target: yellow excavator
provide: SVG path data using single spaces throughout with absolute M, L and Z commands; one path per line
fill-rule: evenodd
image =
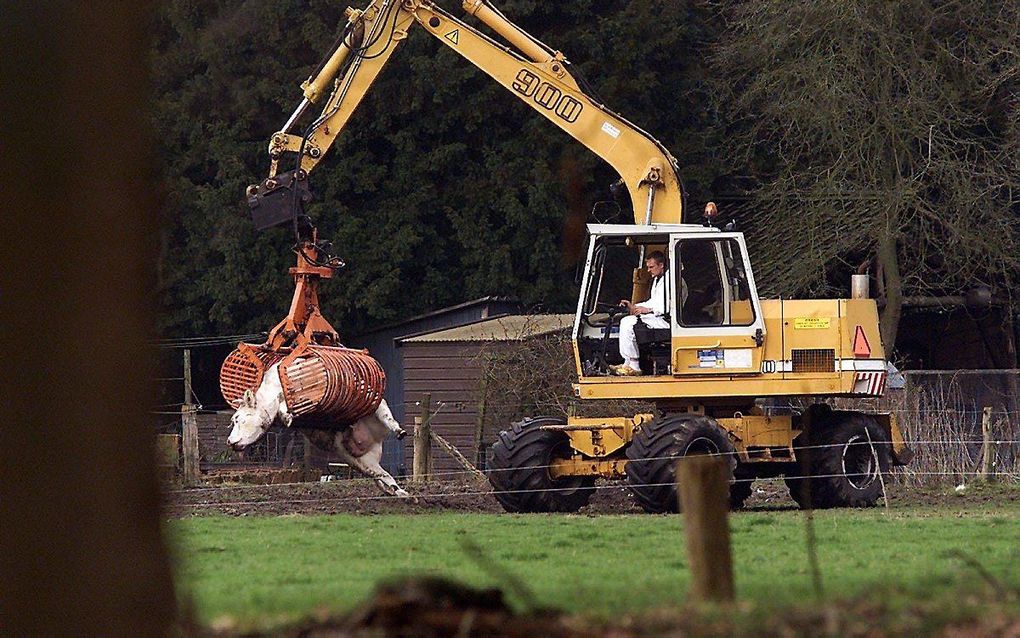
M 868 506 L 881 497 L 884 473 L 913 456 L 892 414 L 830 409 L 822 400 L 835 397 L 880 397 L 888 372 L 875 303 L 859 285 L 847 300 L 760 300 L 743 234 L 714 225 L 715 204 L 707 204 L 704 223 L 689 223 L 677 162 L 661 143 L 596 100 L 565 57 L 522 30 L 484 0 L 464 0 L 463 8 L 506 42 L 502 43 L 425 0 L 372 0 L 363 10 L 347 9 L 348 22 L 335 47 L 302 86 L 303 100 L 269 144 L 270 177 L 248 189 L 248 200 L 256 226 L 293 225 L 301 241 L 297 277 L 307 284 L 336 265 L 302 211 L 309 198 L 308 175 L 317 167 L 384 66 L 413 28 L 421 27 L 611 165 L 633 206 L 634 224 L 589 224 L 590 240 L 572 334 L 577 380 L 573 391 L 581 401 L 636 399 L 655 405 L 654 414 L 526 418 L 500 433 L 491 448 L 487 474 L 504 509 L 515 512 L 575 511 L 589 502 L 597 479 L 627 479 L 639 504 L 650 513 L 678 510 L 674 473 L 676 458 L 693 454 L 720 455 L 732 469 L 731 505 L 738 508 L 750 494 L 753 479 L 784 477 L 794 499 L 803 507 Z M 280 336 L 315 341 L 315 333 L 299 319 Z

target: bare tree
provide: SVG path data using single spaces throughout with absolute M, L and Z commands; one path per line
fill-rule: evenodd
M 570 332 L 567 328 L 552 332 L 537 334 L 537 317 L 532 317 L 516 330 L 506 333 L 503 339 L 491 341 L 478 354 L 483 376 L 481 404 L 485 405 L 482 428 L 478 435 L 483 439 L 486 432 L 491 436 L 508 427 L 514 420 L 542 415 L 565 417 L 569 415 L 584 416 L 628 416 L 645 412 L 654 412 L 654 406 L 646 402 L 622 400 L 582 401 L 576 398 L 571 385 L 578 381 Z
M 878 2 L 867 0 L 755 0 L 739 4 L 726 14 L 730 31 L 713 53 L 721 110 L 733 125 L 725 150 L 737 171 L 749 171 L 755 182 L 753 213 L 749 218 L 763 288 L 774 294 L 834 294 L 832 275 L 868 262 L 873 265 L 880 295 L 885 298 L 881 337 L 890 346 L 894 343 L 904 295 L 952 294 L 984 283 L 1009 296 L 1020 281 L 1020 122 L 1019 4 L 978 0 Z

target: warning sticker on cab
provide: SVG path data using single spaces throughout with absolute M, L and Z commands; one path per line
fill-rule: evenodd
M 830 322 L 832 320 L 828 317 L 823 318 L 796 318 L 794 324 L 795 329 L 826 329 L 830 328 Z

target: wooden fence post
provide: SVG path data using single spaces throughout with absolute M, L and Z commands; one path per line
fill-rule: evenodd
M 983 408 L 982 415 L 982 435 L 983 443 L 982 448 L 983 456 L 981 477 L 986 481 L 991 481 L 995 480 L 994 458 L 995 458 L 995 446 L 992 434 L 991 421 L 992 409 L 991 405 Z
M 680 459 L 677 470 L 678 486 L 683 513 L 687 552 L 692 578 L 690 597 L 697 602 L 727 602 L 734 600 L 734 589 L 729 529 L 727 520 L 729 509 L 729 479 L 727 462 L 722 458 L 707 456 L 693 456 Z
M 421 416 L 415 417 L 413 463 L 412 471 L 413 481 L 422 482 L 428 480 L 428 476 L 431 472 L 431 394 L 425 393 L 421 401 Z
M 192 485 L 198 482 L 200 470 L 200 459 L 196 412 L 196 407 L 191 403 L 192 393 L 191 354 L 190 349 L 185 349 L 183 362 L 184 374 L 184 401 L 181 408 L 182 420 L 182 445 L 183 467 L 183 480 L 185 485 Z

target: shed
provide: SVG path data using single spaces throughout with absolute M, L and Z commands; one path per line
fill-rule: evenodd
M 404 373 L 397 341 L 401 338 L 473 323 L 492 317 L 521 311 L 521 303 L 509 297 L 497 296 L 488 296 L 377 327 L 370 331 L 344 339 L 348 346 L 358 348 L 367 348 L 372 356 L 381 364 L 387 376 L 385 398 L 395 418 L 402 424 L 413 423 L 413 417 L 406 417 L 404 410 Z M 384 442 L 383 457 L 381 463 L 385 469 L 395 476 L 405 475 L 404 468 L 410 465 L 405 462 L 403 443 L 391 437 Z
M 433 432 L 443 437 L 469 459 L 481 466 L 489 438 L 495 433 L 484 431 L 480 408 L 484 362 L 482 358 L 485 349 L 542 336 L 569 332 L 574 318 L 572 314 L 547 315 L 508 315 L 482 320 L 468 325 L 425 333 L 398 340 L 403 366 L 402 427 L 413 430 L 414 417 L 421 414 L 420 402 L 425 393 L 431 394 Z M 451 458 L 440 450 L 436 450 L 433 456 L 433 472 L 455 472 L 461 469 Z M 406 437 L 404 453 L 409 465 L 413 452 L 413 437 Z M 476 442 L 479 437 L 482 443 L 481 448 Z

